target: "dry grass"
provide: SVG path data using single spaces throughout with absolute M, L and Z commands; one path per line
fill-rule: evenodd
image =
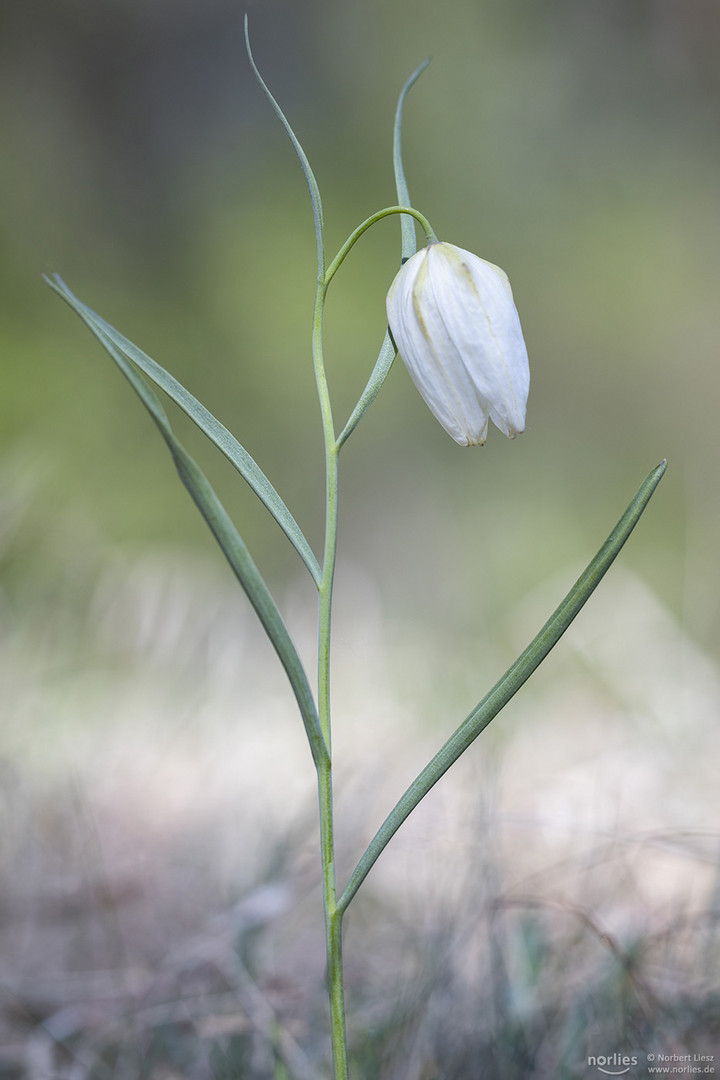
M 4 1080 L 206 1080 L 303 1080 L 328 1075 L 322 931 L 312 766 L 299 721 L 274 659 L 221 570 L 162 553 L 131 563 L 98 556 L 91 541 L 47 575 L 54 595 L 17 577 L 6 597 L 0 646 L 5 701 L 2 740 L 0 1075 Z M 719 1052 L 720 834 L 716 828 L 719 674 L 639 580 L 618 568 L 537 678 L 428 798 L 385 853 L 347 917 L 346 961 L 354 1080 L 539 1080 L 588 1076 L 587 1054 Z M 343 567 L 345 602 L 338 615 L 336 755 L 341 866 L 348 870 L 384 814 L 451 727 L 465 686 L 452 687 L 452 714 L 442 706 L 443 672 L 457 668 L 454 645 L 431 628 L 400 624 L 384 607 L 373 584 Z M 563 589 L 551 583 L 498 628 L 520 648 Z M 305 597 L 299 588 L 282 599 L 306 655 L 313 655 Z

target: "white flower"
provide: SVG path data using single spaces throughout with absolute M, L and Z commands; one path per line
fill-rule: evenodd
M 486 438 L 489 418 L 510 438 L 524 430 L 529 381 L 527 351 L 508 278 L 500 268 L 452 244 L 435 241 L 409 259 L 399 271 L 387 295 L 387 312 L 390 330 L 415 385 L 442 426 L 460 445 L 482 445 Z

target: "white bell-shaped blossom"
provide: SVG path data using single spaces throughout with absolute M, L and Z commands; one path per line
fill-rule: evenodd
M 503 270 L 469 252 L 446 242 L 432 242 L 402 265 L 387 295 L 387 318 L 396 345 L 417 388 L 442 426 L 460 445 L 482 445 L 486 439 L 489 419 L 510 438 L 524 430 L 529 383 L 529 370 L 527 352 L 509 281 Z

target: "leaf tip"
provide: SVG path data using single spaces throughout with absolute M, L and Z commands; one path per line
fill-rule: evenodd
M 653 490 L 657 485 L 665 474 L 667 467 L 667 459 L 663 458 L 661 461 L 650 474 L 650 478 L 654 481 L 653 486 Z
M 251 50 L 249 34 L 249 16 L 248 12 L 245 12 L 243 20 L 244 35 L 246 51 L 252 65 L 253 62 L 252 52 Z

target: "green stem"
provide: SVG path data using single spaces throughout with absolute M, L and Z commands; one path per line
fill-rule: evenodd
M 337 907 L 336 880 L 334 853 L 333 805 L 332 786 L 332 767 L 329 761 L 318 768 L 318 789 L 321 831 L 322 880 L 326 938 L 327 975 L 331 1022 L 331 1037 L 334 1073 L 335 1080 L 348 1080 L 348 1068 L 342 951 L 342 914 Z
M 437 242 L 437 237 L 428 220 L 422 213 L 411 207 L 395 205 L 376 212 L 360 224 L 350 235 L 328 267 L 323 282 L 328 285 L 351 249 L 364 233 L 373 225 L 384 218 L 399 214 L 412 217 L 419 222 L 425 231 L 428 243 Z
M 422 224 L 429 242 L 437 239 L 425 216 L 410 207 L 393 206 L 382 210 L 367 219 L 352 233 L 326 271 L 323 270 L 323 249 L 319 240 L 318 275 L 312 329 L 312 355 L 324 437 L 326 476 L 326 509 L 324 557 L 319 585 L 318 644 L 318 717 L 328 755 L 327 759 L 317 761 L 324 913 L 325 920 L 328 988 L 331 1018 L 331 1036 L 335 1080 L 348 1080 L 348 1063 L 342 956 L 342 922 L 344 910 L 338 908 L 335 866 L 331 748 L 330 659 L 332 602 L 337 543 L 338 503 L 338 457 L 340 442 L 336 437 L 324 362 L 322 337 L 324 306 L 330 281 L 358 239 L 378 220 L 396 214 L 410 215 Z
M 382 218 L 400 213 L 413 216 L 423 226 L 429 243 L 437 238 L 424 215 L 411 208 L 396 206 L 383 209 L 370 217 L 355 229 L 324 273 L 321 254 L 318 259 L 318 277 L 313 318 L 312 339 L 313 362 L 324 436 L 326 476 L 326 513 L 324 557 L 319 585 L 318 643 L 318 716 L 328 755 L 327 759 L 317 763 L 324 911 L 325 921 L 328 988 L 331 1018 L 331 1036 L 335 1080 L 348 1080 L 348 1067 L 342 955 L 342 928 L 343 910 L 338 909 L 335 865 L 331 752 L 330 652 L 333 588 L 337 546 L 338 500 L 338 456 L 340 444 L 336 437 L 324 362 L 322 337 L 324 307 L 329 283 L 351 249 L 364 232 Z
M 326 485 L 326 516 L 324 556 L 319 591 L 318 707 L 321 725 L 328 750 L 331 745 L 330 720 L 330 642 L 332 599 L 337 541 L 338 479 L 337 449 L 332 411 L 324 364 L 322 341 L 324 304 L 327 290 L 327 281 L 319 280 L 317 288 L 313 323 L 312 346 L 316 382 L 321 412 L 325 451 Z
M 331 1018 L 331 1036 L 335 1080 L 348 1080 L 347 1048 L 342 959 L 342 914 L 337 907 L 333 817 L 333 800 L 331 754 L 330 657 L 332 601 L 337 542 L 338 500 L 338 449 L 325 370 L 322 344 L 323 316 L 328 282 L 320 265 L 313 320 L 312 347 L 316 383 L 321 412 L 325 451 L 326 479 L 326 515 L 324 556 L 319 591 L 318 638 L 318 716 L 329 757 L 317 764 L 324 911 L 325 919 L 328 987 Z

